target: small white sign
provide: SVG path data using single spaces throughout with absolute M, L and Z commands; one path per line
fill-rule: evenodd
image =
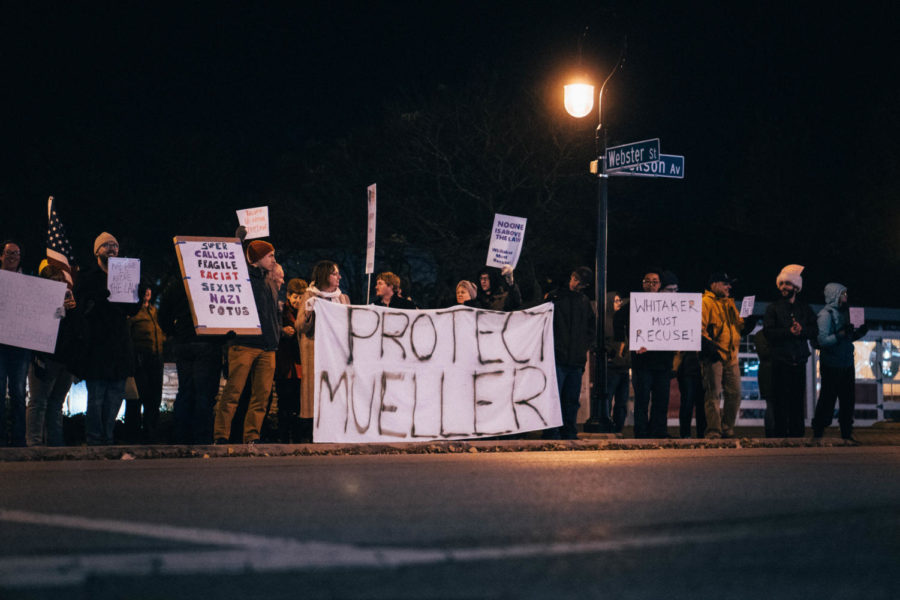
M 633 351 L 643 348 L 650 350 L 700 350 L 702 335 L 702 295 L 694 293 L 643 293 L 633 292 L 630 297 L 630 347 Z
M 857 328 L 861 327 L 865 321 L 865 311 L 864 307 L 849 307 L 849 313 L 850 321 L 853 326 Z
M 519 259 L 522 247 L 527 220 L 526 218 L 504 215 L 497 213 L 495 217 L 491 234 L 491 241 L 488 251 L 486 265 L 499 268 L 508 264 L 515 268 Z
M 140 259 L 132 258 L 110 257 L 108 261 L 107 287 L 110 293 L 109 301 L 120 303 L 135 303 L 139 301 L 138 294 L 138 289 L 140 281 Z
M 367 209 L 368 213 L 367 222 L 367 235 L 366 258 L 365 273 L 370 274 L 374 273 L 375 251 L 376 215 L 376 183 L 367 187 Z
M 54 353 L 60 320 L 57 313 L 63 304 L 67 288 L 65 283 L 4 270 L 0 270 L 0 343 L 12 346 L 45 352 Z
M 741 318 L 745 318 L 749 317 L 753 314 L 753 310 L 755 303 L 755 295 L 753 296 L 748 296 L 744 297 L 741 304 L 740 315 Z
M 239 210 L 236 211 L 239 223 L 247 229 L 246 239 L 252 239 L 268 237 L 270 235 L 269 230 L 269 221 L 268 206 L 257 207 Z

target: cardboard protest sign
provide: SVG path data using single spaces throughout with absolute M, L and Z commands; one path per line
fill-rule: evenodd
M 255 335 L 261 333 L 260 321 L 249 279 L 249 275 L 240 240 L 236 238 L 225 238 L 186 236 L 176 236 L 174 243 L 192 312 L 195 330 L 198 335 L 211 334 L 225 334 L 232 331 L 240 335 Z
M 504 215 L 497 213 L 495 217 L 491 235 L 491 239 L 486 262 L 487 266 L 500 267 L 508 264 L 515 268 L 519 259 L 522 247 L 527 219 L 519 217 Z
M 755 303 L 755 295 L 753 296 L 747 296 L 743 298 L 739 315 L 741 318 L 745 318 L 749 317 L 753 314 L 753 310 Z
M 117 257 L 109 257 L 108 262 L 107 287 L 110 293 L 109 301 L 119 303 L 135 303 L 139 301 L 138 292 L 140 281 L 140 259 Z
M 553 305 L 545 304 L 529 310 L 501 313 L 459 306 L 443 310 L 406 311 L 374 306 L 349 306 L 328 302 L 315 302 L 315 401 L 314 442 L 392 442 L 475 438 L 558 427 L 562 423 L 555 370 L 552 323 Z
M 12 346 L 44 352 L 54 353 L 61 315 L 58 311 L 63 307 L 67 287 L 65 283 L 4 270 L 0 270 L 0 343 Z
M 865 307 L 849 307 L 849 315 L 850 321 L 853 326 L 857 328 L 862 327 L 865 321 Z
M 702 335 L 702 295 L 694 293 L 641 293 L 633 292 L 630 297 L 630 324 L 629 343 L 632 350 L 643 348 L 650 350 L 700 350 Z
M 367 238 L 366 255 L 365 274 L 371 274 L 374 272 L 375 252 L 376 212 L 376 183 L 367 187 Z
M 269 221 L 268 206 L 259 207 L 244 209 L 236 211 L 239 223 L 247 229 L 246 239 L 253 239 L 267 237 L 269 236 Z

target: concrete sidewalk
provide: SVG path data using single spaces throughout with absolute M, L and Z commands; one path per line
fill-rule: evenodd
M 198 446 L 174 445 L 96 446 L 6 448 L 0 448 L 0 462 L 76 460 L 121 460 L 175 458 L 214 458 L 221 457 L 343 455 L 407 454 L 555 451 L 564 450 L 604 450 L 791 447 L 828 447 L 857 445 L 842 440 L 836 427 L 830 428 L 821 440 L 813 441 L 808 433 L 805 438 L 765 438 L 761 427 L 737 427 L 737 438 L 712 440 L 698 439 L 634 439 L 629 428 L 623 435 L 607 434 L 580 434 L 579 440 L 567 441 L 538 440 L 539 433 L 531 433 L 524 439 L 501 439 L 470 441 L 440 441 L 396 443 L 348 444 L 269 444 L 245 445 L 241 444 Z M 861 446 L 900 446 L 900 422 L 882 422 L 869 427 L 856 429 L 854 433 Z

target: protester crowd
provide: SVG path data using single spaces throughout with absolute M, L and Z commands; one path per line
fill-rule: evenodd
M 52 259 L 42 261 L 36 272 L 41 277 L 69 284 L 69 290 L 56 316 L 60 321 L 55 350 L 51 354 L 0 344 L 0 398 L 9 399 L 0 403 L 0 445 L 57 446 L 64 445 L 62 407 L 73 381 L 84 380 L 87 389 L 86 444 L 141 443 L 209 444 L 274 442 L 299 443 L 312 442 L 315 357 L 315 302 L 351 303 L 342 291 L 340 267 L 330 259 L 317 262 L 308 281 L 295 277 L 287 281 L 272 244 L 262 239 L 242 240 L 252 293 L 261 321 L 259 335 L 197 335 L 190 303 L 182 278 L 174 275 L 162 291 L 142 280 L 135 303 L 110 302 L 107 281 L 110 258 L 120 256 L 119 241 L 105 231 L 93 241 L 94 263 L 76 273 Z M 634 388 L 634 436 L 640 438 L 669 438 L 667 423 L 671 382 L 675 378 L 680 395 L 679 436 L 700 438 L 733 438 L 741 400 L 740 339 L 754 329 L 754 317 L 742 318 L 731 294 L 734 280 L 725 272 L 712 273 L 702 296 L 702 342 L 700 351 L 663 351 L 629 347 L 629 298 L 611 291 L 605 299 L 604 352 L 607 362 L 607 390 L 599 406 L 602 425 L 608 432 L 622 432 L 628 412 L 629 384 Z M 853 342 L 867 332 L 850 324 L 847 287 L 829 282 L 824 291 L 825 307 L 817 314 L 799 297 L 803 287 L 802 266 L 789 264 L 776 276 L 777 300 L 768 306 L 754 340 L 760 356 L 760 389 L 767 402 L 766 436 L 803 437 L 806 366 L 812 350 L 820 350 L 822 386 L 812 422 L 813 437 L 820 437 L 831 424 L 837 400 L 841 437 L 853 440 L 854 381 Z M 588 267 L 573 268 L 567 282 L 536 302 L 552 301 L 556 373 L 563 425 L 543 431 L 544 439 L 576 439 L 582 379 L 588 353 L 595 343 L 596 308 L 583 290 L 593 285 L 594 275 Z M 473 279 L 460 280 L 454 292 L 457 305 L 496 311 L 512 311 L 527 307 L 509 264 L 500 269 L 484 268 Z M 374 279 L 374 305 L 412 311 L 418 308 L 393 272 L 380 272 Z M 165 348 L 173 355 L 179 381 L 169 434 L 160 435 L 160 412 Z M 645 293 L 679 293 L 679 278 L 670 271 L 652 267 L 639 280 Z M 22 246 L 9 239 L 2 245 L 2 270 L 22 273 Z M 117 434 L 116 422 L 123 400 L 126 404 L 124 425 Z M 277 428 L 267 428 L 267 416 L 276 413 Z

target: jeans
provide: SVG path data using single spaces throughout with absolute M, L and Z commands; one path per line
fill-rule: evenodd
M 814 435 L 821 436 L 825 428 L 831 425 L 833 418 L 835 403 L 839 399 L 839 414 L 838 418 L 842 437 L 847 438 L 852 437 L 853 419 L 855 404 L 855 366 L 843 367 L 831 367 L 824 365 L 820 365 L 821 381 L 821 388 L 812 423 Z
M 265 415 L 272 387 L 275 368 L 275 352 L 236 344 L 228 348 L 229 377 L 216 406 L 214 428 L 214 439 L 227 439 L 230 434 L 231 422 L 246 380 L 252 371 L 252 394 L 244 422 L 243 435 L 244 443 L 257 441 L 260 437 L 260 431 Z
M 616 433 L 621 432 L 627 417 L 627 407 L 629 392 L 629 375 L 628 370 L 613 370 L 611 369 L 607 371 L 607 384 L 606 397 L 607 417 L 609 413 L 609 407 L 611 406 L 612 419 Z
M 735 359 L 727 363 L 720 361 L 701 361 L 701 367 L 705 392 L 705 407 L 707 427 L 707 432 L 732 435 L 740 405 L 741 383 L 739 362 Z M 723 406 L 720 413 L 719 400 L 720 394 L 723 398 Z
M 49 358 L 35 359 L 29 378 L 30 396 L 27 408 L 27 442 L 29 446 L 47 445 L 52 446 L 64 446 L 62 411 L 63 404 L 72 384 L 72 376 L 66 369 L 65 365 Z M 44 437 L 46 425 L 46 441 Z
M 634 408 L 634 432 L 636 438 L 657 437 L 667 437 L 667 417 L 671 374 L 670 370 L 632 369 L 632 383 L 635 395 Z
M 88 396 L 86 419 L 85 423 L 86 431 L 86 440 L 89 445 L 113 444 L 115 423 L 119 411 L 125 394 L 125 379 L 109 380 L 93 379 L 86 381 Z
M 10 440 L 12 445 L 22 447 L 26 445 L 26 378 L 31 357 L 31 351 L 27 349 L 4 345 L 0 345 L 0 446 L 6 446 Z M 7 422 L 6 403 L 7 390 L 9 394 L 9 402 L 12 418 L 12 430 L 11 441 L 7 436 Z
M 174 405 L 174 442 L 181 444 L 208 444 L 212 442 L 214 412 L 222 368 L 222 346 L 218 343 L 202 341 L 194 341 L 175 345 L 175 355 L 179 386 Z

